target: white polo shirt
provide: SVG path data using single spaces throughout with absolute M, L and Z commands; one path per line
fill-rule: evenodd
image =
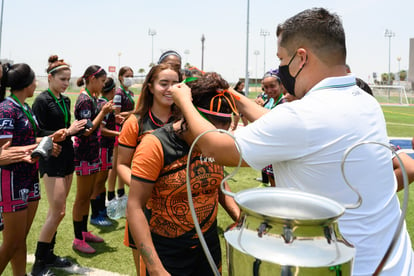
M 241 148 L 243 159 L 252 167 L 258 170 L 272 163 L 275 175 L 276 185 L 280 187 L 292 187 L 308 192 L 328 197 L 342 204 L 354 204 L 358 196 L 345 184 L 341 171 L 341 162 L 345 151 L 351 146 L 363 141 L 375 141 L 388 144 L 385 120 L 380 106 L 374 98 L 356 86 L 354 76 L 345 76 L 325 79 L 316 85 L 300 100 L 277 106 L 252 124 L 237 130 L 235 136 Z M 363 199 L 362 205 L 356 209 L 347 209 L 345 213 L 339 220 L 340 230 L 344 237 L 356 247 L 356 256 L 353 275 L 371 275 L 386 252 L 398 223 L 400 212 L 400 207 L 396 192 L 396 183 L 391 160 L 391 151 L 382 146 L 370 144 L 358 147 L 348 156 L 345 167 L 346 175 L 349 181 L 360 193 Z M 410 239 L 404 225 L 400 240 L 381 275 L 409 275 L 412 263 L 412 252 Z

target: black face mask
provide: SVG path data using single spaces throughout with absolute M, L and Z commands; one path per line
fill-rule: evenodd
M 296 96 L 295 93 L 294 88 L 295 90 L 295 84 L 296 78 L 302 70 L 304 66 L 305 65 L 303 65 L 294 77 L 290 75 L 289 68 L 289 66 L 295 57 L 297 52 L 296 51 L 287 65 L 279 66 L 279 76 L 281 81 L 288 93 L 294 96 Z

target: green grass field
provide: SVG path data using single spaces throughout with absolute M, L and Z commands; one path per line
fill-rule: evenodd
M 106 240 L 104 244 L 93 245 L 98 250 L 95 255 L 79 254 L 74 252 L 71 247 L 73 239 L 72 213 L 72 207 L 76 191 L 76 177 L 74 177 L 72 188 L 67 201 L 67 213 L 58 230 L 56 250 L 59 255 L 68 257 L 81 266 L 86 267 L 91 267 L 119 273 L 126 275 L 135 275 L 135 270 L 130 249 L 123 245 L 123 241 L 125 225 L 125 219 L 118 220 L 114 226 L 105 228 L 97 228 L 91 225 L 88 226 L 93 232 L 101 236 Z M 383 109 L 387 124 L 388 132 L 390 137 L 412 137 L 414 134 L 414 107 L 390 106 L 384 106 Z M 45 194 L 42 193 L 43 198 L 40 202 L 37 214 L 27 240 L 28 250 L 28 254 L 34 254 L 37 240 L 41 227 L 44 222 L 48 206 Z M 229 183 L 234 192 L 257 186 L 260 183 L 253 179 L 260 176 L 260 172 L 254 170 L 250 168 L 242 168 L 234 178 Z M 223 210 L 220 210 L 218 217 L 223 253 L 223 275 L 227 275 L 225 260 L 225 248 L 223 234 L 226 228 L 232 221 Z M 409 202 L 409 208 L 406 219 L 409 232 L 414 235 L 414 198 Z M 54 270 L 57 275 L 77 275 L 64 272 L 61 270 Z M 9 265 L 3 275 L 12 275 L 10 265 Z M 77 95 L 71 94 L 72 104 L 72 110 L 76 99 Z M 30 272 L 32 264 L 28 262 L 27 271 Z M 226 172 L 231 172 L 233 168 L 226 168 Z M 34 99 L 30 99 L 27 103 L 31 104 Z M 411 187 L 409 191 L 414 192 L 414 187 Z

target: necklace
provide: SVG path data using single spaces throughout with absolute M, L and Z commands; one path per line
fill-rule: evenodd
M 22 110 L 25 114 L 29 120 L 32 126 L 34 131 L 34 134 L 36 137 L 37 127 L 36 123 L 32 115 L 29 110 L 28 110 L 23 106 L 18 98 L 13 94 L 11 94 L 11 97 L 15 100 L 17 101 L 20 106 Z M 27 107 L 27 105 L 25 102 L 25 106 Z
M 155 121 L 152 115 L 151 109 L 149 107 L 149 112 L 148 110 L 149 116 L 150 118 L 153 123 L 154 124 L 159 127 L 162 127 L 166 124 L 164 123 L 160 124 Z M 170 118 L 171 114 L 171 112 L 169 116 Z M 169 118 L 167 121 L 168 123 Z
M 65 102 L 64 101 L 62 97 L 62 105 L 60 103 L 57 98 L 52 92 L 49 88 L 48 91 L 50 94 L 54 99 L 63 113 L 64 115 L 65 127 L 69 126 L 68 125 L 68 121 L 69 121 L 68 117 L 69 117 Z M 61 106 L 63 105 L 63 107 Z

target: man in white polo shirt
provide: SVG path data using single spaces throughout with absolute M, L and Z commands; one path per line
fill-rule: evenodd
M 301 12 L 278 26 L 277 33 L 281 80 L 288 92 L 301 99 L 275 107 L 268 112 L 241 95 L 237 103 L 239 109 L 252 124 L 236 131 L 235 136 L 240 146 L 244 164 L 259 169 L 272 162 L 275 173 L 276 186 L 291 187 L 331 198 L 342 204 L 354 204 L 357 200 L 357 196 L 344 182 L 341 172 L 341 162 L 345 151 L 357 143 L 365 141 L 388 142 L 385 122 L 381 108 L 375 99 L 356 86 L 354 76 L 347 74 L 345 65 L 346 57 L 345 35 L 341 21 L 338 16 L 318 7 Z M 391 159 L 391 152 L 383 146 L 369 144 L 356 148 L 348 157 L 345 168 L 346 175 L 350 183 L 358 190 L 362 197 L 362 205 L 356 209 L 347 209 L 339 221 L 340 230 L 344 237 L 357 248 L 353 275 L 372 275 L 375 271 L 388 248 L 397 226 L 400 215 L 400 207 L 396 192 L 396 184 Z M 212 157 L 222 165 L 238 165 L 239 155 L 232 139 L 226 135 L 211 131 L 197 142 L 204 155 Z M 410 275 L 414 272 L 410 239 L 404 224 L 396 245 L 384 267 L 381 275 Z M 182 111 L 195 136 L 214 127 L 201 117 L 191 103 L 191 95 L 187 86 L 179 84 L 171 90 L 175 101 Z

